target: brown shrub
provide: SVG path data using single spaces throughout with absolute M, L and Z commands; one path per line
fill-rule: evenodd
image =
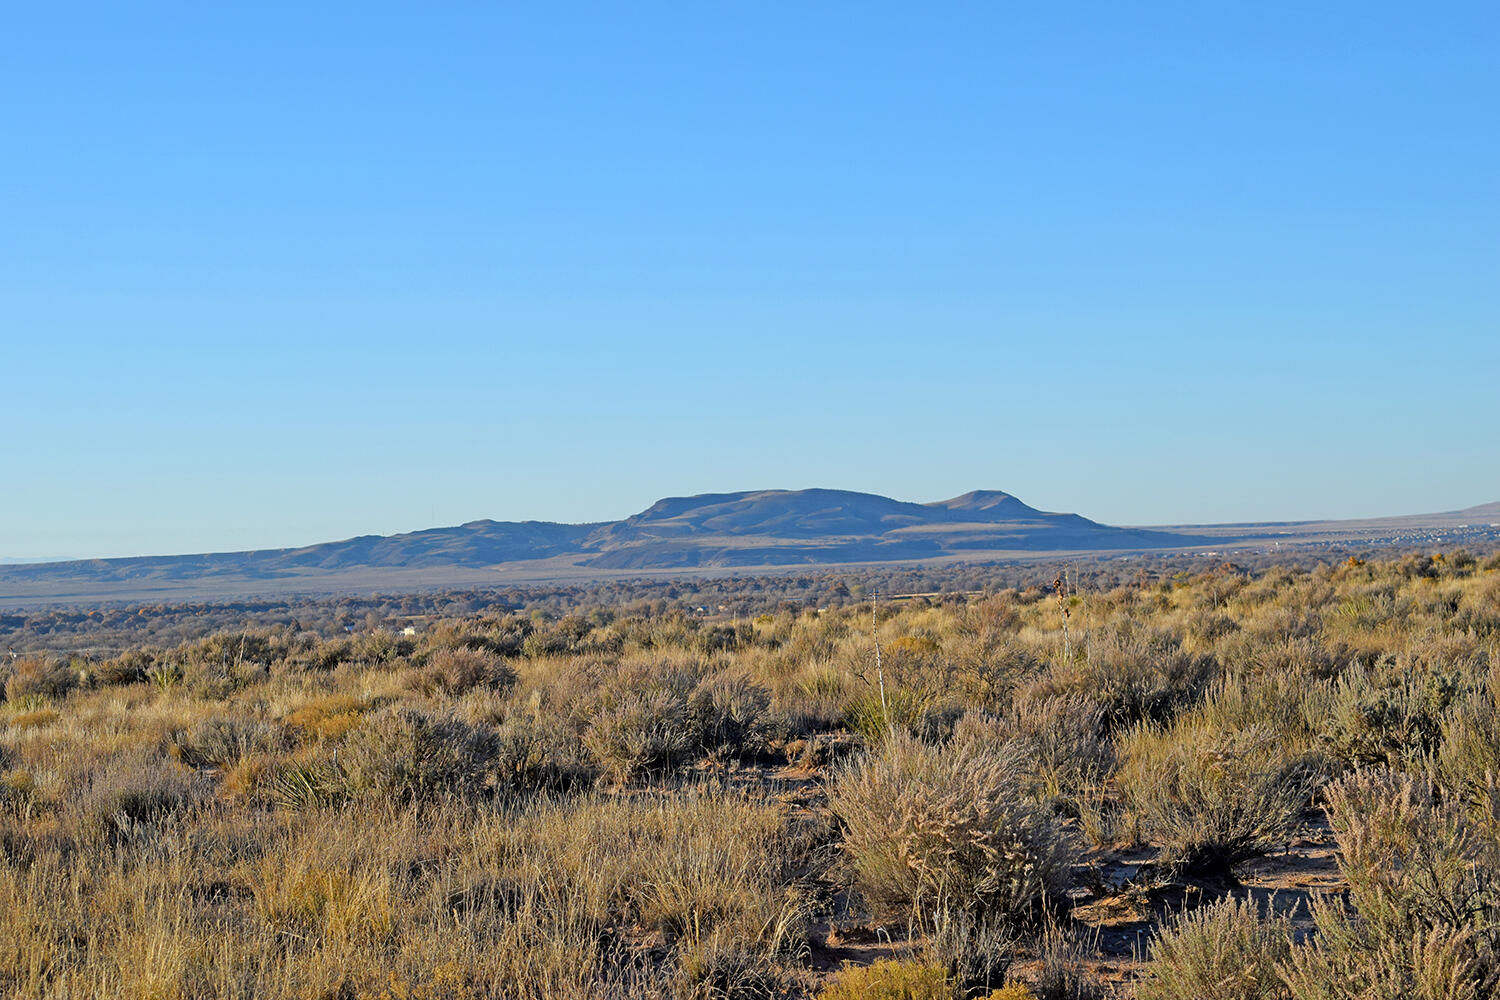
M 1280 847 L 1293 829 L 1308 794 L 1295 760 L 1288 756 L 1279 733 L 1262 726 L 1225 730 L 1199 719 L 1186 719 L 1166 729 L 1138 726 L 1125 741 L 1118 781 L 1127 806 L 1147 839 L 1163 848 L 1163 862 L 1178 870 L 1205 872 L 1227 871 L 1241 863 Z
M 1073 855 L 1072 845 L 1048 812 L 1033 804 L 1025 793 L 1025 749 L 960 742 L 931 746 L 896 732 L 862 759 L 836 772 L 829 786 L 830 807 L 841 822 L 848 870 L 865 900 L 882 912 L 914 915 L 925 921 L 948 906 L 1017 921 L 1064 887 Z
M 493 767 L 496 749 L 494 736 L 453 718 L 431 715 L 411 709 L 388 710 L 369 718 L 349 736 L 340 751 L 340 762 L 351 794 L 396 803 L 429 801 L 444 797 L 473 798 L 493 786 Z
M 65 660 L 47 657 L 26 657 L 15 662 L 5 683 L 5 691 L 7 702 L 18 702 L 28 698 L 61 698 L 79 684 L 79 669 Z
M 1289 919 L 1263 913 L 1253 902 L 1227 897 L 1221 901 L 1181 915 L 1157 931 L 1150 946 L 1151 961 L 1136 994 L 1140 1000 L 1278 1000 L 1288 995 L 1278 971 L 1278 964 L 1286 960 L 1291 948 Z
M 433 653 L 418 676 L 418 686 L 425 691 L 439 691 L 450 694 L 459 694 L 477 687 L 485 687 L 502 691 L 508 689 L 516 681 L 516 673 L 499 656 L 483 650 L 465 647 L 439 649 Z
M 599 710 L 584 733 L 583 742 L 608 778 L 619 785 L 649 776 L 669 774 L 686 761 L 696 744 L 685 700 L 667 690 L 622 696 L 614 703 Z

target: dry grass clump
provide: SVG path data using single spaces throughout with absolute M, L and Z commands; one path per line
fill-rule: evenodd
M 497 746 L 493 733 L 472 727 L 455 718 L 431 715 L 414 709 L 392 709 L 371 716 L 348 737 L 340 749 L 339 760 L 350 794 L 396 804 L 429 801 L 442 797 L 473 798 L 491 787 Z
M 1282 969 L 1294 1000 L 1353 1000 L 1368 997 L 1419 997 L 1425 999 L 1477 1000 L 1500 992 L 1500 840 L 1469 821 L 1459 803 L 1441 801 L 1424 779 L 1387 771 L 1355 773 L 1328 788 L 1329 811 L 1340 851 L 1340 867 L 1348 886 L 1348 902 L 1327 898 L 1313 909 L 1319 935 L 1310 945 L 1295 949 Z
M 1331 677 L 1349 660 L 1351 651 L 1339 643 L 1329 644 L 1319 632 L 1305 633 L 1299 630 L 1284 633 L 1277 629 L 1264 630 L 1253 628 L 1221 641 L 1220 647 L 1226 666 L 1232 669 L 1249 673 L 1293 673 L 1320 679 Z
M 634 926 L 657 937 L 669 955 L 665 972 L 679 996 L 771 996 L 785 984 L 784 962 L 804 945 L 810 899 L 799 883 L 813 844 L 797 837 L 780 808 L 708 789 L 675 795 L 590 799 L 572 804 L 548 804 L 524 810 L 508 829 L 496 831 L 492 857 L 501 870 L 542 892 L 546 911 L 592 927 L 593 942 L 610 940 L 604 929 Z
M 286 716 L 285 723 L 299 730 L 306 736 L 325 739 L 337 739 L 358 726 L 364 714 L 370 707 L 365 699 L 348 694 L 338 693 L 314 698 L 306 702 Z
M 60 718 L 60 713 L 55 709 L 48 707 L 40 707 L 29 710 L 22 710 L 12 715 L 9 720 L 9 725 L 17 729 L 30 729 L 41 728 L 52 725 Z
M 447 694 L 459 694 L 477 687 L 504 691 L 516 682 L 516 672 L 498 656 L 485 650 L 459 646 L 441 648 L 433 652 L 414 680 L 414 686 L 425 693 L 441 692 Z
M 1277 968 L 1291 954 L 1291 922 L 1285 917 L 1265 914 L 1250 900 L 1227 897 L 1218 902 L 1182 914 L 1154 935 L 1150 948 L 1151 958 L 1146 977 L 1137 988 L 1137 1000 L 1276 1000 L 1289 996 Z
M 18 660 L 10 666 L 4 685 L 6 700 L 11 703 L 20 703 L 29 699 L 55 699 L 63 697 L 80 683 L 79 667 L 66 660 L 50 657 L 27 657 Z
M 244 766 L 248 753 L 226 763 L 243 765 L 234 773 L 256 798 L 273 804 L 301 809 L 340 804 L 361 799 L 396 804 L 420 803 L 448 799 L 471 802 L 521 790 L 561 786 L 545 745 L 533 729 L 521 722 L 497 728 L 475 726 L 451 714 L 392 707 L 362 717 L 342 739 L 308 744 L 290 754 L 271 755 L 286 745 L 256 747 L 267 757 L 255 759 L 253 768 Z M 204 761 L 208 756 L 194 743 L 177 752 L 188 761 Z
M 934 747 L 897 732 L 835 775 L 829 786 L 830 806 L 841 823 L 848 869 L 863 898 L 879 911 L 913 917 L 925 923 L 946 907 L 1020 922 L 1064 887 L 1074 855 L 1071 844 L 1049 812 L 1031 802 L 1025 791 L 1026 762 L 1022 745 L 996 747 L 976 742 L 951 741 Z
M 389 941 L 396 925 L 395 908 L 399 891 L 389 867 L 370 860 L 341 859 L 331 865 L 307 853 L 294 853 L 287 857 L 264 857 L 251 867 L 246 877 L 255 913 L 271 936 L 279 938 L 298 937 L 325 945 L 376 948 Z
M 1432 670 L 1404 659 L 1386 658 L 1371 666 L 1355 663 L 1338 678 L 1324 735 L 1331 754 L 1353 766 L 1418 767 L 1424 758 L 1436 751 L 1442 740 L 1443 719 L 1448 706 L 1460 695 L 1463 682 L 1461 672 Z
M 1279 734 L 1267 725 L 1239 729 L 1221 729 L 1198 718 L 1186 717 L 1164 729 L 1140 725 L 1125 739 L 1118 782 L 1128 810 L 1147 840 L 1162 847 L 1162 863 L 1177 872 L 1202 873 L 1228 872 L 1237 865 L 1283 846 L 1309 793 Z
M 284 822 L 180 805 L 157 818 L 139 817 L 103 849 L 80 852 L 68 844 L 36 839 L 21 856 L 0 852 L 0 992 L 26 996 L 114 995 L 126 997 L 519 997 L 523 998 L 783 996 L 805 939 L 809 898 L 802 882 L 814 845 L 788 824 L 783 806 L 704 788 L 679 794 L 537 803 L 516 811 L 474 811 L 453 800 L 400 810 L 382 802 L 288 815 Z
M 941 965 L 921 961 L 884 959 L 867 966 L 845 968 L 818 995 L 821 1000 L 954 1000 L 957 992 L 946 971 Z
M 12 815 L 20 815 L 27 812 L 35 799 L 36 784 L 34 776 L 28 771 L 17 769 L 12 770 L 6 769 L 4 757 L 0 754 L 0 813 L 8 813 Z

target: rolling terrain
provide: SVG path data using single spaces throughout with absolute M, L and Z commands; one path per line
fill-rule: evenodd
M 623 520 L 590 524 L 480 521 L 389 536 L 365 536 L 297 548 L 206 554 L 137 557 L 0 566 L 0 604 L 161 599 L 207 596 L 393 590 L 591 577 L 915 561 L 1021 559 L 1066 554 L 1217 549 L 1336 543 L 1379 545 L 1499 536 L 1500 503 L 1440 514 L 1357 521 L 1315 521 L 1149 528 L 1108 526 L 1076 514 L 1044 512 L 1000 491 L 975 491 L 944 501 L 918 504 L 850 490 L 811 489 L 752 491 L 667 498 Z

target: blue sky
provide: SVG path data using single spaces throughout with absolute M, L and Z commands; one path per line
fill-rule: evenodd
M 985 487 L 1118 524 L 1371 515 L 1449 509 L 1500 499 L 1500 61 L 1500 10 L 1492 4 L 874 4 L 186 5 L 7 4 L 0 82 L 0 390 L 6 458 L 0 489 L 0 557 L 99 556 L 281 546 L 480 519 L 613 520 L 668 494 L 825 485 L 930 501 Z

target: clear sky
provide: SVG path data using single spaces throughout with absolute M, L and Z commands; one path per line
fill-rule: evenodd
M 1496 3 L 678 4 L 57 4 L 4 4 L 0 64 L 0 557 L 78 557 L 270 547 L 490 518 L 583 521 L 621 518 L 668 494 L 831 486 L 927 502 L 978 488 L 1003 489 L 1036 506 L 1135 524 L 1419 513 L 1500 500 L 1500 11 Z

